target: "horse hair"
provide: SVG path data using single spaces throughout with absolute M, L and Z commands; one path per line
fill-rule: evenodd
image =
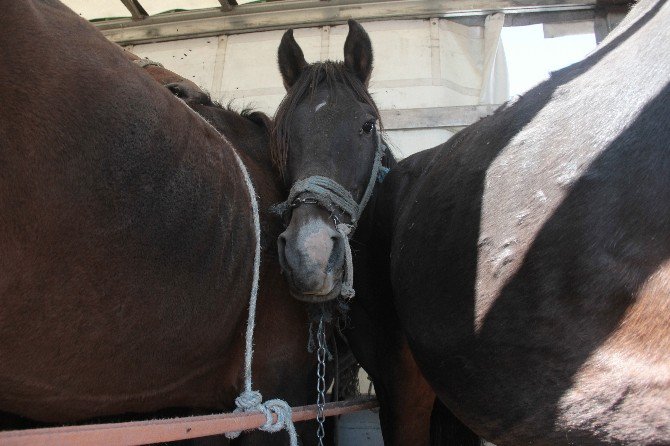
M 326 61 L 312 64 L 306 67 L 296 82 L 289 90 L 276 111 L 271 141 L 271 155 L 273 164 L 278 170 L 282 178 L 286 181 L 286 170 L 288 159 L 288 153 L 290 145 L 290 123 L 298 105 L 309 92 L 311 98 L 319 85 L 326 82 L 331 93 L 336 89 L 336 84 L 343 84 L 355 93 L 356 99 L 369 105 L 374 111 L 375 117 L 379 120 L 380 132 L 382 128 L 379 110 L 364 85 L 353 72 L 347 69 L 343 62 Z M 334 94 L 329 95 L 333 98 Z

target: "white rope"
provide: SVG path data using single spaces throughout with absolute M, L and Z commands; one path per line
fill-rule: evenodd
M 255 239 L 255 248 L 252 285 L 249 302 L 249 307 L 245 340 L 244 391 L 236 398 L 235 403 L 237 407 L 233 413 L 256 411 L 263 413 L 266 417 L 266 423 L 258 429 L 272 433 L 287 429 L 291 446 L 298 446 L 298 440 L 296 431 L 292 421 L 292 409 L 286 401 L 279 399 L 268 400 L 263 404 L 261 393 L 253 390 L 252 379 L 253 340 L 255 324 L 256 307 L 259 284 L 261 248 L 261 235 L 258 203 L 254 187 L 246 167 L 231 143 L 209 122 L 181 101 L 187 107 L 190 112 L 194 114 L 221 137 L 224 142 L 230 147 L 246 184 L 250 198 L 253 216 Z M 237 438 L 241 432 L 225 433 L 227 438 L 232 439 Z M 273 423 L 273 414 L 277 414 L 277 422 Z
M 262 404 L 262 396 L 260 392 L 252 390 L 252 375 L 253 339 L 259 278 L 261 247 L 261 237 L 258 205 L 253 185 L 244 164 L 237 154 L 233 149 L 238 166 L 242 172 L 251 197 L 256 243 L 252 289 L 250 299 L 246 335 L 244 390 L 235 400 L 236 406 L 235 413 L 253 411 L 260 411 L 266 415 L 266 423 L 258 429 L 273 433 L 284 429 L 288 432 L 291 446 L 298 446 L 296 431 L 292 421 L 292 411 L 288 403 L 280 399 L 269 400 Z M 226 433 L 226 437 L 230 439 L 238 438 L 240 431 Z M 273 424 L 273 413 L 277 415 L 277 422 Z

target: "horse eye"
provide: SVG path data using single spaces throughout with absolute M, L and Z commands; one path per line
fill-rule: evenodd
M 375 122 L 373 121 L 368 121 L 363 125 L 361 129 L 363 133 L 370 134 L 375 127 Z

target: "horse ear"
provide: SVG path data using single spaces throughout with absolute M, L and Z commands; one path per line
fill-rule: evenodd
M 349 30 L 344 47 L 344 60 L 345 66 L 357 76 L 366 87 L 367 87 L 372 71 L 373 55 L 371 42 L 368 35 L 360 24 L 352 19 L 348 19 Z
M 307 65 L 302 50 L 293 37 L 293 29 L 288 29 L 283 36 L 278 51 L 278 62 L 284 85 L 287 90 L 296 82 Z

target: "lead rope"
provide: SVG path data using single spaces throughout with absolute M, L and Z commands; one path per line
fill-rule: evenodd
M 267 421 L 258 429 L 272 433 L 285 429 L 289 436 L 290 446 L 298 446 L 298 437 L 292 419 L 292 409 L 286 401 L 279 399 L 272 399 L 263 403 L 261 392 L 253 390 L 252 379 L 253 339 L 257 298 L 259 285 L 261 248 L 261 235 L 259 213 L 259 209 L 255 191 L 246 167 L 236 151 L 223 135 L 199 114 L 192 112 L 218 134 L 231 146 L 238 167 L 242 173 L 249 193 L 253 215 L 255 243 L 254 263 L 245 341 L 244 391 L 235 400 L 236 408 L 233 413 L 259 411 L 265 415 Z M 225 436 L 230 439 L 236 438 L 242 433 L 238 431 L 226 433 Z M 275 424 L 273 415 L 278 416 Z
M 259 209 L 254 187 L 246 167 L 233 146 L 212 124 L 185 104 L 183 100 L 179 99 L 193 115 L 220 136 L 222 140 L 230 146 L 238 167 L 242 173 L 250 198 L 253 216 L 255 243 L 254 263 L 253 267 L 252 286 L 250 294 L 248 316 L 245 337 L 245 349 L 244 390 L 235 400 L 236 408 L 232 413 L 259 411 L 265 415 L 267 421 L 258 429 L 271 433 L 286 429 L 289 436 L 290 446 L 298 446 L 298 437 L 292 419 L 292 409 L 286 401 L 279 399 L 272 399 L 263 403 L 261 392 L 253 390 L 252 379 L 253 339 L 257 298 L 259 285 L 261 248 L 261 237 Z M 141 59 L 132 61 L 143 68 L 152 65 L 162 67 L 160 63 L 145 59 Z M 227 438 L 234 439 L 241 435 L 240 431 L 224 433 Z M 275 424 L 273 415 L 278 416 Z
M 266 416 L 266 422 L 258 429 L 272 433 L 287 429 L 291 446 L 298 446 L 297 434 L 292 421 L 292 411 L 290 406 L 286 401 L 279 399 L 272 399 L 263 403 L 261 392 L 253 390 L 252 381 L 253 336 L 254 332 L 256 307 L 259 282 L 259 278 L 261 247 L 261 236 L 258 205 L 254 189 L 245 165 L 233 149 L 238 165 L 243 174 L 250 196 L 252 206 L 256 244 L 254 260 L 253 280 L 250 299 L 246 333 L 244 383 L 244 391 L 235 399 L 236 409 L 232 412 L 236 413 L 254 411 L 260 411 Z M 224 434 L 229 439 L 237 438 L 241 432 L 237 431 Z M 274 422 L 273 414 L 277 414 L 277 423 Z

